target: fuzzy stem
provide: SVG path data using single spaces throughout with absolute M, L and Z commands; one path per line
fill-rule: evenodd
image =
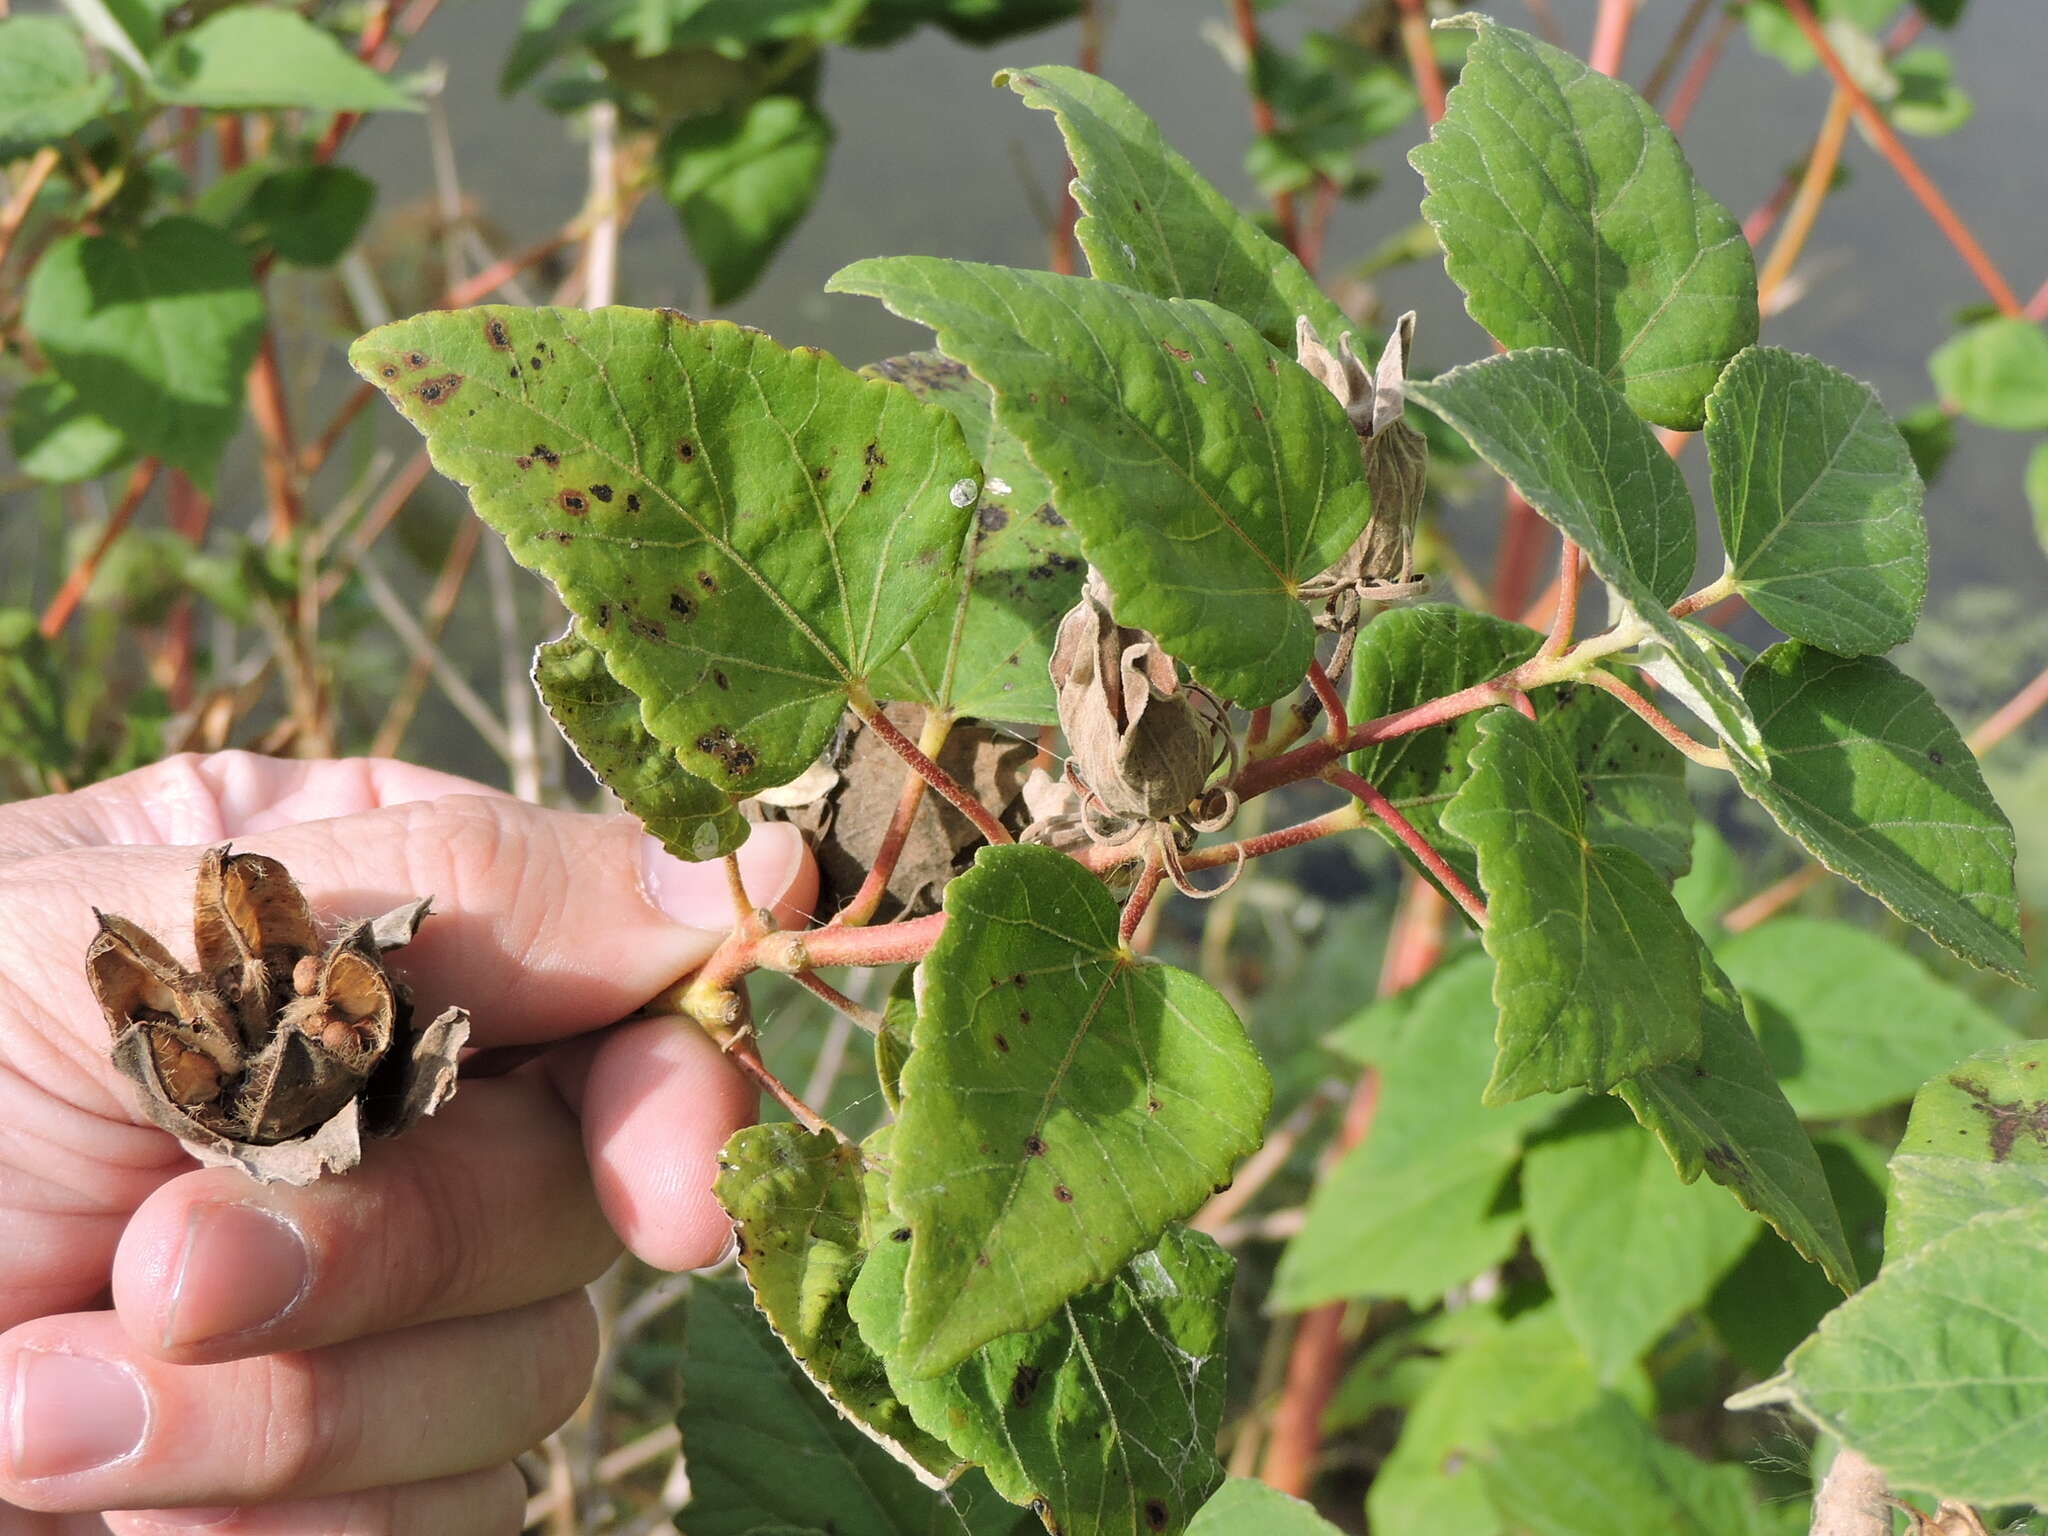
M 899 730 L 862 689 L 849 694 L 851 707 L 867 726 L 935 790 L 971 822 L 990 844 L 1005 845 L 1015 842 L 1010 833 L 972 794 Z
M 1596 20 L 1594 36 L 1588 57 L 1589 67 L 1611 77 L 1618 77 L 1636 12 L 1637 0 L 1601 0 Z
M 1971 732 L 1967 740 L 1972 752 L 1980 756 L 2004 740 L 2048 704 L 2048 669 L 2044 669 L 2008 701 Z
M 1131 946 L 1140 924 L 1151 905 L 1161 883 L 1165 870 L 1164 857 L 1156 842 L 1148 852 L 1144 869 L 1123 907 L 1119 922 L 1119 936 L 1126 947 Z
M 1399 0 L 1401 38 L 1416 89 L 1423 105 L 1426 121 L 1433 126 L 1443 116 L 1446 106 L 1446 90 L 1441 69 L 1433 46 L 1425 0 Z
M 1839 88 L 1848 97 L 1856 115 L 1885 158 L 1980 282 L 2004 315 L 2020 315 L 2021 303 L 1980 244 L 1933 182 L 1923 172 L 1886 119 L 1855 80 L 1818 23 L 1809 0 L 1784 0 L 1785 7 Z
M 1682 132 L 1719 63 L 1737 23 L 1737 13 L 1730 9 L 1723 13 L 1679 84 L 1665 118 L 1674 136 Z
M 1654 107 L 1677 67 L 1678 62 L 1692 42 L 1709 11 L 1715 8 L 1716 0 L 1690 0 L 1688 7 L 1642 88 L 1641 95 Z
M 1581 674 L 1580 680 L 1611 695 L 1648 724 L 1671 745 L 1690 760 L 1703 766 L 1732 772 L 1727 752 L 1719 748 L 1705 746 L 1686 733 L 1637 691 L 1611 673 L 1595 668 Z
M 1581 551 L 1573 541 L 1566 539 L 1562 541 L 1556 593 L 1556 606 L 1551 629 L 1537 654 L 1544 657 L 1552 657 L 1563 653 L 1570 644 L 1576 625 L 1581 583 Z
M 1531 505 L 1510 484 L 1505 491 L 1502 530 L 1496 564 L 1492 596 L 1493 612 L 1510 618 L 1526 605 L 1532 575 L 1541 557 L 1542 537 L 1548 526 Z
M 1757 280 L 1758 305 L 1769 314 L 1771 301 L 1805 247 L 1833 182 L 1854 110 L 1848 94 L 1838 89 L 1834 92 L 1783 229 Z
M 860 926 L 871 921 L 883 898 L 908 839 L 916 815 L 928 787 L 925 779 L 914 772 L 907 772 L 899 798 L 878 850 L 861 886 L 852 899 L 832 920 L 835 925 Z
M 1441 855 L 1385 796 L 1359 774 L 1333 766 L 1322 775 L 1331 784 L 1351 794 L 1384 823 L 1403 845 L 1458 904 L 1477 927 L 1485 928 L 1487 917 L 1485 905 Z
M 801 970 L 794 973 L 792 979 L 871 1035 L 879 1034 L 885 1025 L 881 1014 L 859 1003 L 809 970 Z
M 61 161 L 60 151 L 53 146 L 45 146 L 33 156 L 0 213 L 0 262 L 4 262 L 12 244 L 46 182 Z
M 1349 728 L 1348 714 L 1342 698 L 1319 660 L 1311 659 L 1307 675 L 1308 685 L 1322 706 L 1328 721 L 1327 733 L 1332 740 L 1341 740 L 1347 735 Z

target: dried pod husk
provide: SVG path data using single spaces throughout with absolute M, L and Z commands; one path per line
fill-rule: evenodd
M 1113 595 L 1099 573 L 1091 569 L 1079 603 L 1062 618 L 1050 664 L 1058 715 L 1068 743 L 1072 766 L 1101 810 L 1111 818 L 1156 822 L 1184 813 L 1203 792 L 1216 766 L 1220 709 L 1205 709 L 1192 688 L 1181 685 L 1173 659 L 1147 632 L 1118 625 L 1112 614 Z
M 261 1180 L 306 1183 L 324 1171 L 346 1171 L 360 1160 L 363 1135 L 393 1135 L 438 1107 L 452 1093 L 459 1054 L 468 1034 L 467 1014 L 453 1008 L 424 1028 L 415 1027 L 410 997 L 384 966 L 382 953 L 411 940 L 429 907 L 422 899 L 324 941 L 301 892 L 281 863 L 221 847 L 202 860 L 195 902 L 196 973 L 185 970 L 158 941 L 125 919 L 105 914 L 87 957 L 87 973 L 113 1033 L 113 1062 L 142 1089 L 142 1107 L 152 1122 L 176 1135 L 202 1164 L 239 1166 Z
M 836 911 L 860 890 L 895 813 L 908 770 L 887 743 L 854 720 L 808 777 L 822 788 L 797 805 L 769 803 L 773 810 L 804 830 L 819 864 L 821 911 Z M 968 866 L 982 839 L 974 827 L 933 793 L 921 800 L 904 846 L 875 915 L 876 922 L 937 912 L 945 883 Z M 937 757 L 939 765 L 1007 823 L 1023 824 L 1020 797 L 1024 774 L 1036 750 L 1033 744 L 972 720 L 955 723 Z M 916 705 L 897 703 L 884 708 L 892 724 L 914 741 L 921 734 L 924 711 Z
M 1371 601 L 1395 601 L 1427 594 L 1428 580 L 1413 573 L 1412 546 L 1426 487 L 1427 441 L 1404 421 L 1406 377 L 1416 318 L 1411 311 L 1400 318 L 1371 377 L 1351 349 L 1349 333 L 1340 337 L 1337 354 L 1331 354 L 1305 316 L 1297 321 L 1297 360 L 1339 399 L 1361 440 L 1361 457 L 1371 495 L 1372 517 L 1343 559 L 1303 587 L 1304 596 L 1321 598 L 1347 592 Z

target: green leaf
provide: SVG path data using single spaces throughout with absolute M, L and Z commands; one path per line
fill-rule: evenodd
M 1704 1184 L 1679 1182 L 1655 1140 L 1634 1124 L 1620 1105 L 1595 1099 L 1530 1148 L 1523 1163 L 1522 1190 L 1532 1244 L 1569 1325 L 1602 1379 L 1610 1381 L 1647 1352 L 1682 1316 L 1700 1307 L 1719 1278 L 1740 1256 L 1754 1236 L 1754 1220 Z
M 948 714 L 1041 724 L 1057 722 L 1048 666 L 1059 617 L 1079 599 L 1083 566 L 1073 532 L 1052 506 L 1050 485 L 1029 461 L 1018 441 L 995 425 L 992 395 L 961 365 L 929 351 L 888 360 L 862 371 L 892 380 L 953 413 L 985 474 L 954 603 L 939 605 L 898 655 L 878 672 L 873 686 L 879 698 L 920 703 Z
M 740 1281 L 699 1279 L 691 1286 L 681 1374 L 684 1397 L 679 1418 L 692 1493 L 682 1518 L 692 1536 L 750 1536 L 765 1525 L 831 1531 L 836 1536 L 1008 1536 L 1017 1525 L 1017 1511 L 994 1496 L 979 1473 L 969 1472 L 949 1490 L 936 1493 L 848 1422 L 813 1388 L 758 1313 Z
M 418 111 L 420 103 L 376 70 L 356 58 L 335 37 L 290 9 L 266 6 L 238 6 L 218 12 L 169 40 L 155 55 L 153 91 L 163 101 L 224 111 L 294 108 L 331 112 Z
M 1268 1306 L 1293 1312 L 1339 1298 L 1394 1297 L 1422 1307 L 1512 1254 L 1523 1229 L 1523 1215 L 1512 1195 L 1512 1175 L 1525 1137 L 1563 1107 L 1563 1101 L 1542 1096 L 1491 1107 L 1482 1100 L 1492 1062 L 1492 968 L 1481 954 L 1468 954 L 1432 975 L 1394 1014 L 1373 1010 L 1382 1027 L 1371 1042 L 1355 1031 L 1346 1037 L 1363 1047 L 1359 1058 L 1379 1069 L 1379 1095 L 1372 1134 L 1341 1159 L 1311 1194 L 1302 1228 L 1282 1253 Z
M 1810 1143 L 1824 1178 L 1822 1199 L 1831 1196 L 1845 1243 L 1825 1272 L 1777 1232 L 1763 1232 L 1716 1288 L 1705 1310 L 1712 1327 L 1734 1360 L 1760 1377 L 1776 1373 L 1788 1355 L 1842 1301 L 1844 1293 L 1876 1276 L 1882 1258 L 1886 1205 L 1883 1152 L 1851 1131 L 1817 1133 Z
M 1443 118 L 1410 157 L 1430 190 L 1421 207 L 1445 248 L 1447 272 L 1466 294 L 1469 314 L 1507 348 L 1562 347 L 1622 391 L 1633 411 L 1663 426 L 1694 430 L 1702 424 L 1703 401 L 1729 358 L 1756 339 L 1758 320 L 1753 259 L 1738 222 L 1695 181 L 1675 138 L 1636 92 L 1558 49 L 1477 15 L 1445 22 L 1477 31 Z
M 890 1379 L 919 1424 L 983 1467 L 996 1490 L 1017 1504 L 1030 1504 L 1047 1528 L 1070 1536 L 1118 1536 L 1139 1532 L 1178 1533 L 1223 1478 L 1213 1449 L 1223 1409 L 1226 1323 L 1235 1260 L 1204 1236 L 1169 1227 L 1157 1247 L 1136 1257 L 1109 1281 L 1067 1300 L 1042 1327 L 992 1340 L 942 1376 L 920 1379 L 901 1368 L 905 1259 L 902 1244 L 883 1244 L 873 1252 L 854 1287 L 852 1309 L 864 1337 L 891 1367 Z
M 994 388 L 997 423 L 1020 442 L 1053 485 L 1056 504 L 1115 593 L 1118 621 L 1151 631 L 1204 685 L 1248 708 L 1268 703 L 1299 684 L 1313 653 L 1315 630 L 1297 588 L 1341 558 L 1371 515 L 1356 436 L 1335 397 L 1234 315 L 1202 302 L 1152 298 L 1105 282 L 921 257 L 856 262 L 828 281 L 829 290 L 866 293 L 937 332 L 940 348 Z
M 2002 316 L 1979 322 L 1946 343 L 1929 358 L 1929 371 L 1940 398 L 1974 420 L 1993 427 L 2023 431 L 2048 429 L 2048 336 L 2038 324 L 2023 318 Z
M 1640 1122 L 1660 1139 L 1683 1180 L 1692 1183 L 1703 1170 L 1747 1208 L 1768 1221 L 1800 1254 L 1821 1267 L 1844 1292 L 1853 1291 L 1858 1280 L 1840 1219 L 1822 1164 L 1742 1013 L 1740 996 L 1710 956 L 1701 951 L 1702 1043 L 1698 1056 L 1643 1073 L 1616 1088 Z
M 2048 1464 L 2039 1453 L 2048 1423 L 2048 1288 L 2040 1284 L 2040 1256 L 2048 1244 L 2048 1201 L 1977 1216 L 1885 1268 L 1874 1282 L 1827 1317 L 1813 1336 L 1792 1353 L 1783 1374 L 1730 1400 L 1739 1409 L 1786 1403 L 1882 1469 L 1892 1486 L 1921 1489 L 1971 1504 L 2048 1504 Z
M 1768 649 L 1743 676 L 1742 691 L 1762 731 L 1770 777 L 1734 758 L 1739 784 L 1824 866 L 1851 880 L 1965 959 L 2021 980 L 2026 972 L 2013 870 L 2015 843 L 2010 823 L 1987 791 L 1975 760 L 1954 726 L 1922 686 L 1879 658 L 1842 659 L 1794 641 Z
M 1979 1053 L 1926 1084 L 1916 1096 L 1907 1128 L 1890 1163 L 1892 1186 L 1886 1241 L 1887 1256 L 1896 1261 L 1984 1213 L 2048 1201 L 2048 1052 L 2039 1041 L 2023 1041 Z
M 1973 97 L 1955 82 L 1953 61 L 1944 49 L 1916 47 L 1891 62 L 1890 68 L 1897 84 L 1897 93 L 1886 106 L 1892 122 L 1901 131 L 1924 137 L 1945 136 L 1967 125 L 1975 112 Z
M 2036 445 L 2029 457 L 2024 476 L 2025 492 L 2032 510 L 2036 536 L 2044 552 L 2048 554 L 2048 441 Z
M 1674 883 L 1673 893 L 1689 923 L 1698 931 L 1709 932 L 1717 928 L 1723 915 L 1736 906 L 1746 893 L 1747 877 L 1735 850 L 1709 819 L 1701 818 L 1694 822 L 1691 858 L 1687 872 Z
M 1552 348 L 1498 355 L 1409 387 L 1410 396 L 1451 424 L 1552 523 L 1583 549 L 1593 569 L 1648 629 L 1679 670 L 1720 736 L 1736 753 L 1755 752 L 1755 728 L 1733 683 L 1687 627 L 1665 610 L 1690 584 L 1696 559 L 1695 512 L 1676 465 L 1616 392 L 1576 359 Z
M 849 1296 L 873 1246 L 901 1251 L 888 1237 L 893 1225 L 882 1199 L 879 1174 L 868 1167 L 862 1148 L 847 1145 L 827 1130 L 812 1133 L 790 1122 L 747 1127 L 734 1135 L 720 1155 L 715 1194 L 739 1230 L 739 1259 L 760 1310 L 806 1376 L 846 1418 L 935 1488 L 943 1487 L 964 1465 L 940 1437 L 920 1429 L 890 1386 L 882 1358 L 864 1341 L 849 1310 Z
M 1291 356 L 1297 316 L 1306 314 L 1330 343 L 1354 325 L 1288 250 L 1257 227 L 1168 144 L 1156 125 L 1116 87 L 1094 74 L 1062 65 L 1000 72 L 994 83 L 1015 90 L 1028 107 L 1054 112 L 1075 171 L 1073 194 L 1081 213 L 1075 232 L 1096 278 L 1161 297 L 1207 300 L 1244 319 L 1270 344 Z
M 1640 1536 L 1651 1531 L 1683 1536 L 1759 1536 L 1765 1531 L 1744 1466 L 1707 1463 L 1664 1441 L 1625 1399 L 1609 1394 L 1573 1421 L 1501 1438 L 1494 1459 L 1482 1465 L 1481 1474 L 1500 1519 L 1526 1536 Z
M 692 772 L 725 789 L 753 793 L 795 779 L 831 739 L 849 699 L 905 641 L 951 584 L 980 475 L 951 416 L 885 381 L 860 379 L 815 349 L 786 350 L 761 333 L 668 311 L 483 308 L 418 316 L 374 331 L 351 348 L 350 361 L 423 432 L 437 469 L 467 487 L 479 515 L 505 536 L 515 558 L 552 580 L 617 679 L 642 699 L 644 724 Z
M 1069 1297 L 1108 1278 L 1229 1178 L 1236 1162 L 1258 1145 L 1271 1100 L 1270 1081 L 1228 1003 L 1190 973 L 1133 956 L 1118 940 L 1118 905 L 1095 877 L 1050 847 L 1019 845 L 981 849 L 974 866 L 946 887 L 946 928 L 919 970 L 922 993 L 894 1145 L 889 1205 L 912 1229 L 903 1367 L 918 1378 L 946 1371 L 992 1337 L 1041 1324 Z
M 51 245 L 27 282 L 24 322 L 64 381 L 139 453 L 160 457 L 209 486 L 221 451 L 240 423 L 246 373 L 260 343 L 266 311 L 245 251 L 225 233 L 193 219 L 167 218 L 131 234 L 72 235 Z
M 39 16 L 0 17 L 0 161 L 12 160 L 42 146 L 63 140 L 100 117 L 111 94 L 113 81 L 109 74 L 95 75 L 75 30 L 58 18 Z
M 728 304 L 749 291 L 815 200 L 835 134 L 830 122 L 813 103 L 793 94 L 762 96 L 746 104 L 684 118 L 668 132 L 661 144 L 661 184 L 664 197 L 676 209 L 693 254 L 704 268 L 713 305 Z
M 1766 621 L 1788 634 L 1846 656 L 1879 652 L 1908 639 L 1917 621 L 1927 586 L 1927 533 L 1921 511 L 1923 489 L 1909 449 L 1871 388 L 1816 360 L 1773 348 L 1750 348 L 1731 363 L 1708 400 L 1705 432 L 1716 509 L 1736 589 Z
M 574 629 L 537 650 L 533 678 L 546 710 L 583 763 L 672 854 L 693 861 L 720 857 L 737 850 L 747 837 L 749 825 L 735 807 L 735 797 L 680 767 L 675 752 L 650 735 L 642 724 L 642 701 L 611 676 L 600 653 Z
M 1228 1479 L 1204 1505 L 1188 1528 L 1188 1536 L 1339 1536 L 1339 1528 L 1320 1517 L 1312 1505 L 1288 1495 L 1255 1478 L 1235 1477 Z
M 1966 1054 L 2009 1041 L 2012 1032 L 2000 1019 L 1897 945 L 1862 927 L 1796 917 L 1780 918 L 1727 940 L 1717 956 L 1747 1004 L 1765 1052 L 1790 1102 L 1803 1120 L 1847 1119 L 1870 1114 L 1909 1098 L 1922 1081 Z
M 157 9 L 147 0 L 61 0 L 62 5 L 85 35 L 145 79 L 150 72 L 143 51 L 153 47 L 162 35 L 162 21 Z
M 87 409 L 71 386 L 55 376 L 47 375 L 25 383 L 13 398 L 9 427 L 11 448 L 20 469 L 32 478 L 49 483 L 70 483 L 95 478 L 135 455 L 120 431 Z
M 1557 737 L 1510 709 L 1494 709 L 1482 719 L 1470 777 L 1443 813 L 1443 827 L 1475 848 L 1489 907 L 1483 943 L 1495 960 L 1499 1055 L 1485 1094 L 1490 1103 L 1581 1085 L 1602 1091 L 1627 1076 L 1695 1054 L 1701 1042 L 1697 942 L 1658 873 L 1631 849 L 1590 841 L 1583 795 L 1569 755 Z
M 257 180 L 234 228 L 241 237 L 275 252 L 280 260 L 296 266 L 315 268 L 332 266 L 346 254 L 367 224 L 376 196 L 376 184 L 356 171 L 330 164 L 274 170 Z
M 1631 847 L 1672 877 L 1689 866 L 1692 812 L 1679 755 L 1614 698 L 1576 683 L 1532 693 L 1539 717 L 1562 737 L 1573 757 L 1597 839 Z M 1379 615 L 1360 635 L 1353 661 L 1350 714 L 1355 723 L 1383 717 L 1491 680 L 1534 654 L 1542 638 L 1530 628 L 1469 610 L 1430 604 L 1392 609 Z M 1440 835 L 1440 813 L 1469 775 L 1469 753 L 1479 739 L 1478 712 L 1436 729 L 1394 737 L 1352 753 L 1351 767 L 1383 793 L 1470 884 L 1477 877 L 1471 852 Z M 1369 824 L 1391 843 L 1399 844 L 1376 817 Z
M 1554 1302 L 1521 1313 L 1502 1330 L 1456 1351 L 1426 1387 L 1403 1425 L 1398 1443 L 1370 1485 L 1366 1510 L 1372 1529 L 1400 1533 L 1455 1533 L 1459 1536 L 1494 1536 L 1508 1529 L 1495 1513 L 1479 1470 L 1481 1460 L 1506 1432 L 1566 1421 L 1594 1405 L 1602 1395 L 1599 1382 Z M 1639 1372 L 1632 1372 L 1621 1390 L 1634 1402 L 1647 1406 L 1648 1388 Z

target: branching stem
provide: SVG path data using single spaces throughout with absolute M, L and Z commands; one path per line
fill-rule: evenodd
M 990 844 L 1005 845 L 1015 842 L 1013 836 L 977 798 L 899 730 L 861 689 L 850 696 L 850 703 L 856 714 L 929 785 L 965 816 Z
M 1339 767 L 1332 767 L 1322 775 L 1328 782 L 1352 795 L 1385 824 L 1392 833 L 1454 900 L 1476 925 L 1483 928 L 1487 920 L 1485 905 L 1441 855 L 1400 811 L 1375 787 L 1360 775 Z
M 1311 659 L 1307 675 L 1307 683 L 1322 706 L 1327 718 L 1327 735 L 1334 740 L 1342 740 L 1349 731 L 1348 713 L 1341 696 L 1319 660 Z
M 1130 945 L 1158 890 L 1165 872 L 1165 863 L 1163 854 L 1156 841 L 1148 851 L 1144 867 L 1122 910 L 1119 921 L 1119 937 L 1126 946 Z
M 1732 771 L 1730 760 L 1723 749 L 1703 745 L 1681 729 L 1639 692 L 1611 673 L 1596 668 L 1582 674 L 1579 680 L 1611 695 L 1648 724 L 1673 747 L 1693 762 L 1723 771 Z

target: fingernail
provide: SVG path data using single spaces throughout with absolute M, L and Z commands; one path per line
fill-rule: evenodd
M 214 1526 L 224 1522 L 238 1512 L 238 1507 L 196 1507 L 185 1509 L 165 1509 L 151 1511 L 147 1517 L 150 1525 L 168 1529 L 181 1529 Z
M 732 903 L 722 862 L 714 858 L 692 863 L 673 856 L 654 836 L 643 837 L 641 855 L 643 884 L 652 902 L 674 921 L 693 927 L 724 931 L 732 926 Z M 791 883 L 800 854 L 801 834 L 784 823 L 758 823 L 736 856 L 750 898 L 758 904 L 771 907 Z
M 276 1322 L 291 1310 L 306 1288 L 310 1270 L 303 1237 L 287 1220 L 261 1208 L 236 1204 L 201 1204 L 188 1214 L 183 1249 L 176 1266 L 162 1342 L 167 1348 L 243 1333 Z
M 24 1348 L 18 1355 L 12 1403 L 13 1427 L 11 1454 L 14 1476 L 26 1480 L 64 1476 L 107 1465 L 133 1453 L 142 1443 L 148 1424 L 148 1404 L 141 1382 L 124 1364 L 97 1358 Z

